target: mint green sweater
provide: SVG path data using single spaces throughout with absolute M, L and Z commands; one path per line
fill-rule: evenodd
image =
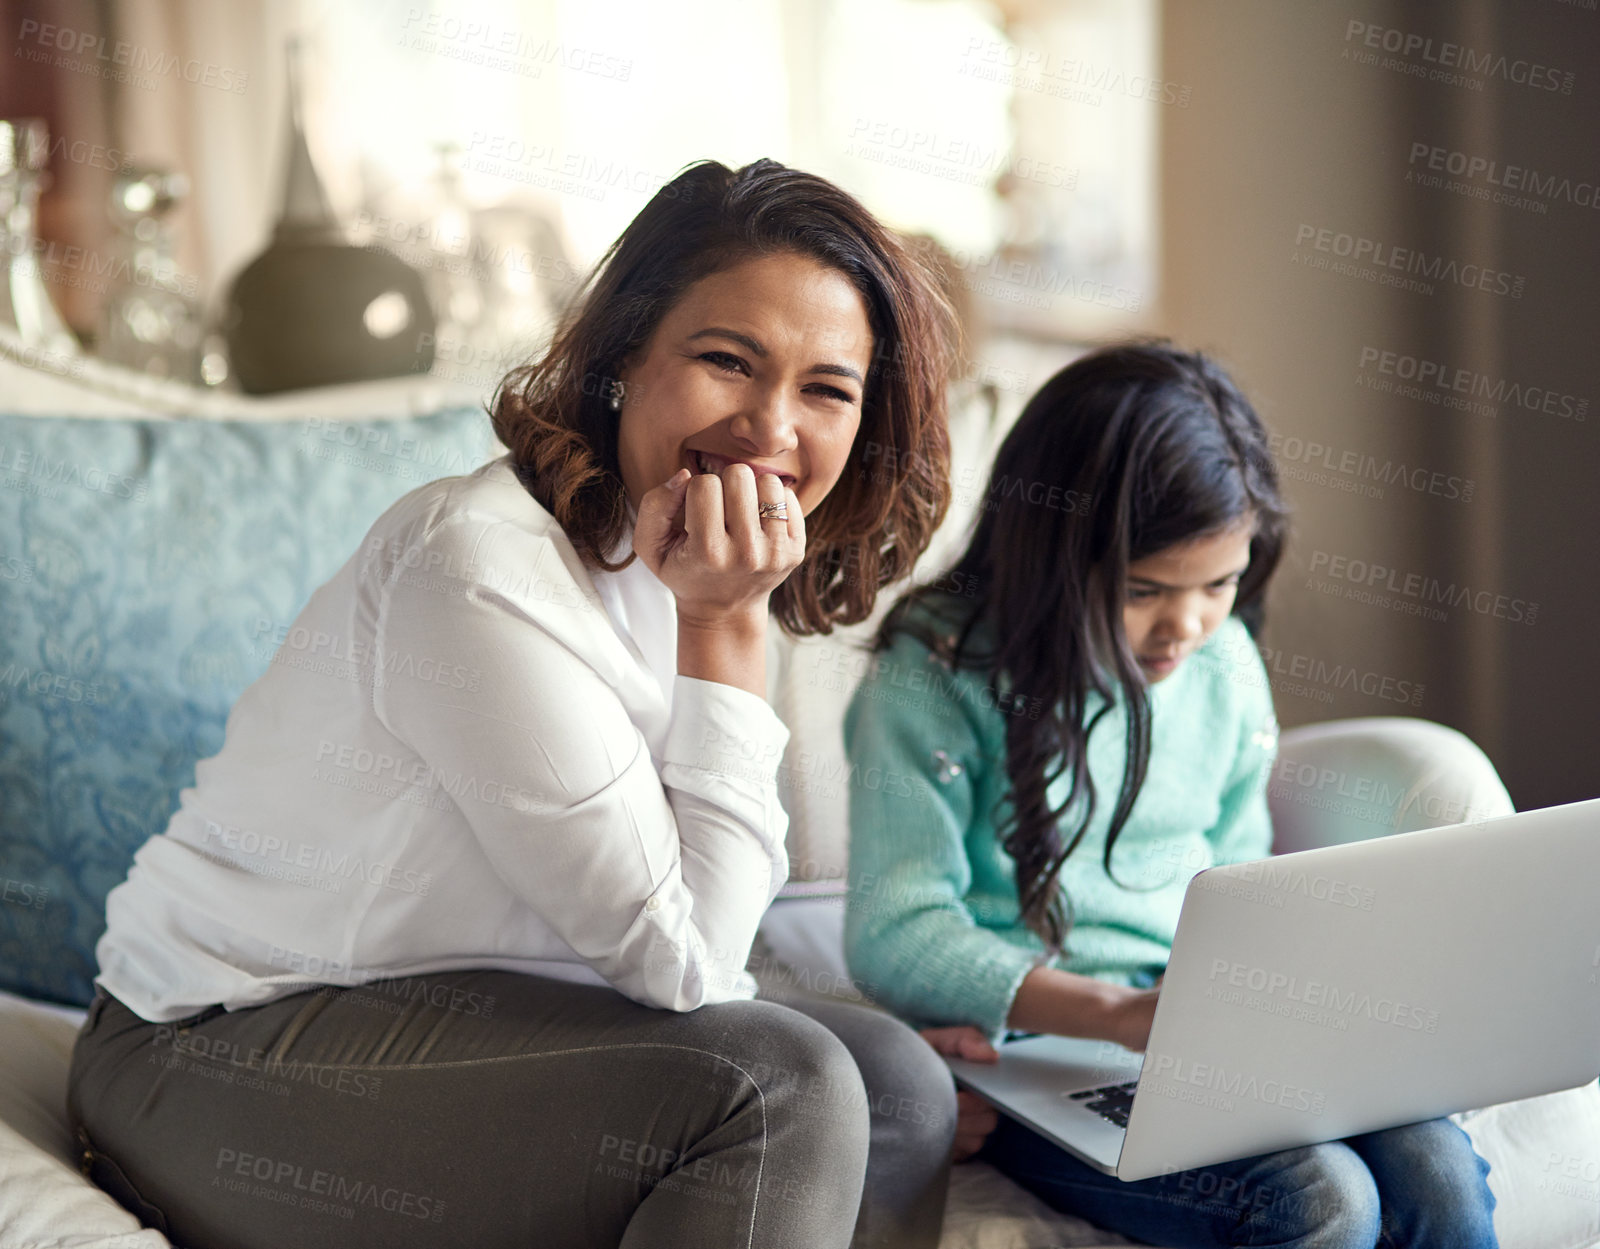
M 1043 943 L 1020 919 L 1013 864 L 996 834 L 1009 810 L 1004 741 L 1006 715 L 978 674 L 949 671 L 917 640 L 903 633 L 868 669 L 845 718 L 845 744 L 852 764 L 850 882 L 845 931 L 848 968 L 867 994 L 915 1026 L 971 1023 L 998 1042 L 1023 976 L 1045 961 Z M 1088 761 L 1098 800 L 1091 827 L 1060 873 L 1076 917 L 1064 951 L 1051 965 L 1121 984 L 1144 983 L 1166 965 L 1187 882 L 1204 867 L 1266 857 L 1272 838 L 1264 791 L 1278 733 L 1265 668 L 1242 622 L 1232 617 L 1167 679 L 1151 687 L 1152 745 L 1146 780 L 1112 854 L 1114 882 L 1102 867 L 1106 834 L 1125 766 L 1125 713 L 1120 696 L 1090 737 Z M 1058 806 L 1070 783 L 1063 775 L 1050 790 L 1051 806 Z

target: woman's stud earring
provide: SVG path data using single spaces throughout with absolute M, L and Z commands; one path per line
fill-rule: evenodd
M 608 391 L 609 395 L 608 404 L 612 412 L 620 412 L 625 394 L 625 384 L 620 380 L 614 380 L 609 383 Z

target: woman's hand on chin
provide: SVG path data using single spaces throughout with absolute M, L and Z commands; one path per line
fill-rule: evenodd
M 719 474 L 693 474 L 683 468 L 669 481 L 643 494 L 632 539 L 636 554 L 675 595 L 680 620 L 710 628 L 759 620 L 764 626 L 767 596 L 804 560 L 805 523 L 796 495 L 776 475 L 762 474 L 759 478 L 747 464 L 731 463 Z M 787 518 L 761 518 L 762 506 L 786 508 Z

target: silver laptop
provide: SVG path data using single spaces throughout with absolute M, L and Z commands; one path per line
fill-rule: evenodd
M 1129 1181 L 1344 1137 L 1578 1086 L 1600 1076 L 1600 799 L 1384 838 L 1202 871 L 1189 884 L 1145 1055 L 1097 1041 L 1038 1035 L 1006 1043 L 996 1065 L 949 1059 L 957 1081 L 1099 1170 Z

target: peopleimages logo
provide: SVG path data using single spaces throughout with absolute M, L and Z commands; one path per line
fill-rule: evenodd
M 1319 255 L 1302 260 L 1298 249 L 1293 259 L 1314 268 L 1322 268 L 1432 295 L 1431 283 L 1437 281 L 1520 299 L 1526 289 L 1526 276 L 1387 243 L 1380 240 L 1307 223 L 1299 223 L 1295 237 L 1296 248 L 1309 247 L 1312 252 L 1338 259 L 1324 262 Z
M 1421 706 L 1425 686 L 1421 683 L 1340 663 L 1331 664 L 1320 658 L 1261 647 L 1262 662 L 1272 676 L 1284 676 L 1293 681 L 1303 681 L 1328 690 L 1338 689 L 1412 706 Z
M 132 169 L 133 161 L 129 155 L 116 148 L 109 148 L 97 143 L 91 143 L 78 139 L 70 140 L 65 136 L 58 136 L 48 144 L 52 161 L 65 161 L 111 172 L 125 173 Z
M 220 1187 L 321 1211 L 320 1197 L 333 1206 L 328 1212 L 350 1217 L 356 1208 L 367 1207 L 421 1220 L 441 1221 L 446 1205 L 437 1198 L 292 1162 L 274 1159 L 231 1148 L 220 1148 L 215 1163 Z
M 29 882 L 6 878 L 0 884 L 0 902 L 30 909 L 43 909 L 49 897 L 49 888 Z
M 1282 476 L 1383 498 L 1383 486 L 1389 485 L 1464 503 L 1472 500 L 1475 490 L 1474 480 L 1390 459 L 1380 459 L 1374 455 L 1352 449 L 1344 449 L 1294 436 L 1285 437 L 1275 431 L 1268 434 L 1269 447 L 1278 461 Z
M 336 854 L 330 848 L 220 823 L 206 817 L 198 849 L 209 858 L 259 876 L 279 878 L 336 893 L 340 891 L 340 881 L 360 881 L 426 897 L 433 874 L 351 856 L 347 850 Z
M 48 697 L 91 706 L 104 703 L 108 691 L 98 682 L 89 682 L 65 673 L 31 668 L 13 660 L 0 669 L 0 695 L 22 689 L 37 697 Z
M 847 137 L 846 155 L 976 186 L 988 186 L 1001 174 L 1053 188 L 1071 190 L 1077 187 L 1078 171 L 1057 162 L 1011 153 L 1009 142 L 987 144 L 975 139 L 858 116 Z
M 1051 50 L 1022 47 L 1003 40 L 971 36 L 958 64 L 958 74 L 1048 94 L 1067 101 L 1100 105 L 1102 92 L 1187 109 L 1193 93 L 1190 85 L 1167 81 L 1074 57 L 1065 57 Z
M 1376 51 L 1392 54 L 1380 66 L 1441 83 L 1481 90 L 1485 79 L 1496 78 L 1506 82 L 1570 96 L 1575 86 L 1575 74 L 1525 59 L 1494 52 L 1483 52 L 1466 45 L 1392 27 L 1352 19 L 1347 23 L 1344 54 L 1350 57 L 1352 41 L 1373 52 L 1352 57 L 1364 63 L 1377 63 Z
M 539 33 L 501 26 L 491 21 L 464 19 L 448 11 L 410 7 L 402 25 L 399 43 L 416 50 L 438 53 L 487 68 L 509 70 L 537 79 L 545 66 L 554 65 L 606 79 L 627 83 L 634 67 L 634 61 L 597 49 L 568 45 Z
M 1373 889 L 1342 880 L 1289 867 L 1274 859 L 1231 865 L 1227 871 L 1203 871 L 1193 879 L 1191 887 L 1235 896 L 1234 887 L 1256 885 L 1269 897 L 1299 896 L 1336 906 L 1371 912 L 1374 908 L 1376 895 Z
M 1234 1071 L 1216 1064 L 1198 1063 L 1171 1054 L 1153 1053 L 1146 1056 L 1140 1091 L 1212 1106 L 1217 1109 L 1232 1110 L 1232 1099 L 1241 1098 L 1321 1116 L 1327 1100 L 1324 1094 L 1280 1080 Z M 1182 1096 L 1191 1090 L 1208 1094 L 1215 1100 Z
M 1384 591 L 1420 607 L 1436 603 L 1446 607 L 1464 607 L 1479 614 L 1531 625 L 1537 621 L 1539 604 L 1486 589 L 1450 582 L 1415 572 L 1407 573 L 1382 564 L 1317 550 L 1312 553 L 1308 569 L 1314 576 L 1323 575 L 1357 588 L 1364 594 Z M 1438 608 L 1432 608 L 1436 619 L 1445 618 Z
M 1590 405 L 1588 398 L 1543 387 L 1492 376 L 1447 362 L 1364 344 L 1359 353 L 1358 367 L 1368 386 L 1381 391 L 1391 391 L 1447 406 L 1480 410 L 1483 415 L 1497 416 L 1497 409 L 1487 405 L 1509 403 L 1524 410 L 1584 422 Z M 1488 404 L 1473 404 L 1471 400 L 1486 400 Z
M 1313 979 L 1304 979 L 1285 972 L 1218 958 L 1212 960 L 1209 978 L 1217 989 L 1224 987 L 1279 998 L 1286 1002 L 1338 1016 L 1358 1017 L 1412 1031 L 1436 1032 L 1439 1018 L 1437 1011 L 1394 999 Z M 1209 988 L 1206 996 L 1215 996 Z
M 249 79 L 248 73 L 193 58 L 181 59 L 175 54 L 120 40 L 111 41 L 104 35 L 24 18 L 18 30 L 16 55 L 23 56 L 23 43 L 34 42 L 40 51 L 52 49 L 61 54 L 55 58 L 55 65 L 119 81 L 130 80 L 145 89 L 154 89 L 150 75 L 180 77 L 187 82 L 238 94 L 246 89 Z
M 148 492 L 148 484 L 144 479 L 110 471 L 97 465 L 84 465 L 69 459 L 52 460 L 47 454 L 22 447 L 9 447 L 0 443 L 0 473 L 15 473 L 48 485 L 69 485 L 118 498 L 143 501 Z
M 1457 184 L 1443 183 L 1443 175 L 1464 179 L 1475 186 L 1470 188 L 1473 197 L 1518 207 L 1531 207 L 1540 214 L 1547 210 L 1543 200 L 1558 199 L 1584 208 L 1600 208 L 1599 184 L 1594 181 L 1574 181 L 1569 177 L 1542 173 L 1538 170 L 1476 154 L 1415 140 L 1409 151 L 1407 180 L 1430 186 L 1444 186 L 1455 191 Z M 1430 174 L 1431 181 L 1421 182 Z

